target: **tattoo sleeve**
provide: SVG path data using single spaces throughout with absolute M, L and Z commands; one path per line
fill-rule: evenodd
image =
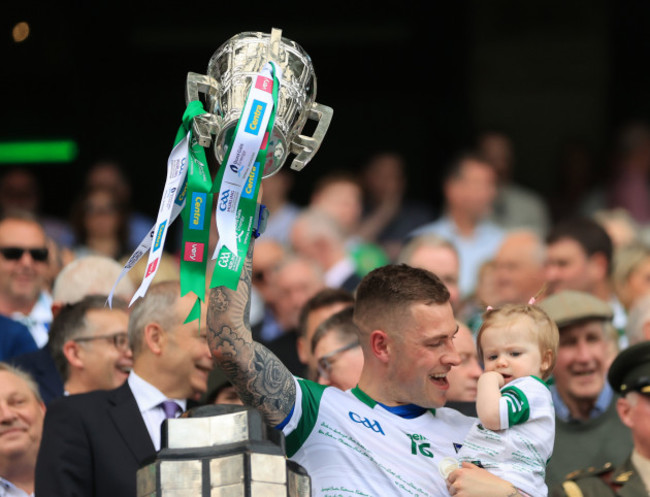
M 251 242 L 236 291 L 223 287 L 213 288 L 210 293 L 207 317 L 208 337 L 209 345 L 215 360 L 235 387 L 244 403 L 259 410 L 269 425 L 275 426 L 284 420 L 290 412 L 296 399 L 295 383 L 290 372 L 276 356 L 264 346 L 253 341 L 249 322 L 253 247 L 255 241 Z

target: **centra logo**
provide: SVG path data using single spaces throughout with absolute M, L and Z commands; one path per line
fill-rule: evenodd
M 159 249 L 161 245 L 167 222 L 166 220 L 160 224 L 156 235 L 154 244 L 153 248 L 153 252 Z
M 364 426 L 365 427 L 370 429 L 385 436 L 385 434 L 379 422 L 375 420 L 371 420 L 365 417 L 363 417 L 356 413 L 349 410 L 349 416 L 351 420 Z
M 204 226 L 204 218 L 205 208 L 206 194 L 199 192 L 192 192 L 192 199 L 191 203 L 192 207 L 192 215 L 190 224 L 189 228 L 195 230 L 203 230 Z
M 267 104 L 258 100 L 253 100 L 251 107 L 251 109 L 245 129 L 245 131 L 251 134 L 258 135 L 260 129 L 261 119 L 266 109 Z

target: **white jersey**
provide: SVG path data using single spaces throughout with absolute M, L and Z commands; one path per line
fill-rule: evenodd
M 415 417 L 405 417 L 395 414 L 373 400 L 357 387 L 345 392 L 333 387 L 326 387 L 307 380 L 296 379 L 296 402 L 292 412 L 281 426 L 286 438 L 287 455 L 306 469 L 312 480 L 312 497 L 390 496 L 427 497 L 447 495 L 446 485 L 436 466 L 443 457 L 456 456 L 462 442 L 475 420 L 449 408 L 426 410 L 413 406 L 406 406 Z
M 493 431 L 486 429 L 477 422 L 472 428 L 464 442 L 458 459 L 481 465 L 490 472 L 510 482 L 515 486 L 531 496 L 548 496 L 548 491 L 545 482 L 545 469 L 553 450 L 555 426 L 555 413 L 549 388 L 541 379 L 531 376 L 514 379 L 501 389 L 500 410 L 501 430 Z

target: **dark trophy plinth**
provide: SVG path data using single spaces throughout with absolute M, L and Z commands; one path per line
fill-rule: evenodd
M 137 497 L 309 497 L 311 493 L 311 480 L 304 468 L 286 459 L 282 433 L 266 426 L 259 412 L 254 409 L 238 406 L 225 405 L 215 406 L 210 405 L 192 409 L 180 418 L 167 420 L 163 423 L 161 448 L 154 461 L 137 471 Z

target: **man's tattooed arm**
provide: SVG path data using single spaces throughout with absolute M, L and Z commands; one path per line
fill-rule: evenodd
M 208 338 L 210 349 L 218 364 L 235 387 L 244 403 L 259 410 L 269 425 L 275 426 L 284 420 L 290 412 L 296 399 L 295 383 L 290 372 L 275 355 L 262 345 L 253 341 L 249 321 L 252 265 L 253 241 L 251 242 L 236 292 L 222 286 L 211 289 L 207 316 Z

